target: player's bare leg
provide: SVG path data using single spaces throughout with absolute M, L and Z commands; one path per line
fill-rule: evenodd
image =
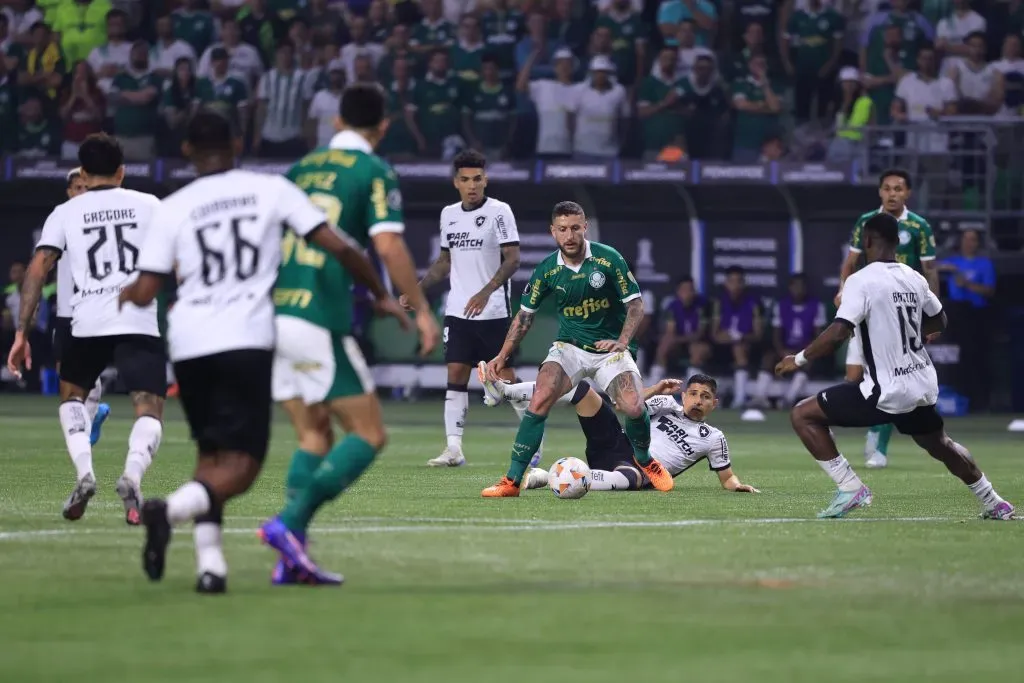
M 983 506 L 982 519 L 1007 520 L 1014 518 L 1014 506 L 1000 497 L 978 466 L 967 448 L 951 439 L 944 430 L 935 433 L 913 436 L 914 441 L 932 457 L 944 464 L 949 472 L 961 480 L 975 495 Z
M 819 404 L 816 396 L 804 399 L 794 407 L 791 413 L 791 422 L 794 430 L 807 449 L 826 473 L 833 479 L 838 489 L 829 507 L 819 513 L 818 518 L 841 517 L 853 509 L 871 504 L 871 492 L 863 483 L 845 458 L 838 450 L 826 416 Z
M 62 380 L 59 387 L 60 403 L 58 410 L 60 423 L 69 455 L 76 470 L 76 485 L 64 504 L 62 513 L 64 518 L 70 521 L 76 521 L 83 516 L 89 501 L 96 494 L 96 482 L 92 458 L 92 447 L 89 436 L 91 423 L 84 404 L 88 392 L 84 389 Z
M 483 490 L 482 497 L 514 497 L 518 495 L 529 464 L 540 446 L 543 438 L 545 424 L 549 411 L 559 398 L 571 388 L 571 380 L 559 364 L 549 361 L 542 364 L 537 378 L 535 390 L 522 419 L 512 448 L 511 465 L 506 475 L 496 484 Z
M 131 396 L 136 416 L 136 420 L 129 435 L 128 448 L 123 473 L 116 483 L 116 490 L 124 505 L 126 522 L 132 526 L 140 524 L 140 511 L 143 500 L 141 492 L 141 482 L 159 448 L 162 437 L 162 418 L 164 398 L 148 392 L 131 392 Z
M 198 578 L 197 591 L 204 593 L 223 593 L 226 589 L 227 567 L 222 548 L 222 527 L 224 505 L 230 500 L 246 492 L 259 475 L 262 463 L 247 452 L 231 450 L 200 450 L 193 480 L 183 485 L 166 499 L 148 499 L 142 506 L 142 520 L 147 532 L 143 555 L 143 568 L 148 577 L 155 582 L 163 578 L 167 547 L 171 539 L 172 527 L 194 520 Z
M 674 486 L 674 482 L 670 474 L 649 454 L 650 438 L 650 417 L 644 401 L 644 390 L 641 378 L 637 373 L 629 371 L 617 375 L 608 386 L 608 392 L 616 407 L 624 415 L 623 428 L 633 448 L 635 461 L 658 491 L 670 491 Z
M 261 527 L 261 535 L 265 543 L 278 551 L 285 566 L 282 580 L 277 582 L 275 573 L 275 583 L 299 582 L 314 585 L 341 585 L 344 577 L 321 570 L 305 553 L 306 534 L 309 524 L 319 509 L 350 487 L 373 462 L 377 454 L 386 445 L 387 437 L 380 404 L 374 393 L 333 399 L 328 406 L 347 432 L 347 436 L 329 450 L 306 484 L 291 497 L 280 514 Z M 322 428 L 323 420 L 313 419 Z

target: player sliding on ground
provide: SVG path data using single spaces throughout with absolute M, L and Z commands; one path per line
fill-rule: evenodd
M 551 231 L 559 249 L 538 264 L 521 299 L 521 310 L 514 319 L 500 353 L 486 365 L 486 378 L 497 383 L 506 364 L 532 325 L 538 307 L 548 296 L 554 296 L 559 324 L 557 337 L 540 369 L 534 393 L 523 416 L 512 449 L 512 463 L 506 475 L 498 483 L 481 491 L 483 497 L 518 497 L 528 467 L 543 438 L 546 417 L 558 398 L 585 378 L 593 378 L 600 389 L 608 393 L 625 416 L 625 432 L 632 446 L 633 458 L 655 488 L 666 492 L 673 488 L 672 476 L 650 455 L 650 416 L 646 408 L 640 374 L 632 355 L 636 346 L 634 335 L 645 314 L 639 288 L 623 258 L 613 247 L 586 240 L 587 222 L 583 208 L 575 202 L 558 202 L 552 213 Z
M 707 375 L 696 374 L 687 379 L 682 406 L 670 397 L 681 390 L 684 382 L 674 379 L 665 379 L 644 390 L 645 403 L 652 418 L 650 452 L 674 478 L 706 458 L 711 470 L 717 473 L 722 487 L 733 492 L 759 493 L 753 486 L 742 484 L 732 470 L 726 438 L 721 431 L 705 423 L 708 416 L 718 405 L 717 382 Z M 556 401 L 573 404 L 586 439 L 585 456 L 593 475 L 591 490 L 637 490 L 650 484 L 633 461 L 633 450 L 615 412 L 610 398 L 585 381 Z M 533 382 L 509 384 L 487 380 L 485 376 L 486 365 L 481 362 L 478 374 L 485 391 L 485 405 L 494 406 L 506 401 L 512 404 L 529 402 L 537 385 Z M 526 478 L 526 489 L 540 488 L 548 485 L 548 472 L 540 468 L 531 468 Z
M 775 367 L 778 375 L 789 373 L 817 358 L 828 356 L 855 331 L 862 344 L 866 373 L 860 385 L 848 382 L 823 390 L 817 396 L 803 400 L 791 411 L 792 424 L 801 441 L 839 488 L 830 504 L 818 517 L 842 517 L 851 510 L 871 504 L 872 495 L 837 448 L 830 427 L 868 427 L 890 423 L 910 437 L 971 489 L 983 506 L 982 518 L 1002 520 L 1012 519 L 1015 508 L 998 495 L 966 449 L 945 434 L 943 420 L 936 409 L 938 390 L 935 369 L 924 346 L 924 337 L 944 330 L 947 320 L 940 303 L 923 276 L 895 260 L 900 238 L 900 225 L 895 217 L 881 212 L 863 224 L 863 243 L 868 265 L 847 279 L 835 321 L 803 351 L 785 358 Z
M 938 297 L 939 291 L 939 280 L 935 259 L 935 240 L 930 225 L 923 217 L 908 210 L 906 204 L 912 193 L 911 175 L 902 169 L 887 169 L 880 174 L 878 193 L 882 203 L 879 209 L 862 215 L 856 222 L 851 237 L 848 255 L 841 267 L 839 291 L 835 298 L 836 307 L 840 305 L 845 282 L 862 263 L 864 225 L 873 216 L 883 213 L 896 217 L 899 222 L 899 244 L 896 250 L 896 261 L 910 267 L 925 276 L 932 292 Z M 865 443 L 865 465 L 869 468 L 883 468 L 887 466 L 888 445 L 893 431 L 893 424 L 885 424 L 870 428 Z M 846 379 L 857 384 L 862 381 L 865 371 L 863 349 L 859 338 L 856 334 L 849 340 L 846 362 Z
M 275 289 L 277 341 L 273 373 L 273 396 L 290 416 L 299 444 L 288 469 L 286 503 L 279 515 L 261 526 L 260 535 L 281 557 L 272 574 L 273 584 L 339 585 L 343 577 L 319 569 L 304 551 L 307 543 L 307 529 L 316 512 L 355 483 L 385 445 L 387 438 L 380 404 L 369 368 L 351 332 L 353 314 L 352 275 L 322 248 L 290 233 L 284 237 L 283 258 Z M 373 150 L 386 133 L 386 102 L 377 87 L 355 84 L 344 91 L 340 104 L 341 130 L 325 148 L 306 155 L 287 174 L 362 249 L 373 246 L 415 314 L 420 336 L 420 354 L 430 355 L 441 336 L 432 311 L 417 282 L 414 266 L 405 244 L 401 196 L 395 172 Z M 390 298 L 377 278 L 369 286 L 377 302 Z M 334 444 L 332 415 L 346 433 L 343 439 Z M 410 320 L 404 315 L 400 319 L 406 326 Z

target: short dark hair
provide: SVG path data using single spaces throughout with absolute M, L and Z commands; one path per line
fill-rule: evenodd
M 807 279 L 805 274 L 802 272 L 795 272 L 790 275 L 790 282 L 799 281 L 806 283 Z
M 41 28 L 47 31 L 51 31 L 52 30 L 48 24 L 44 21 L 41 20 L 34 22 L 30 28 L 30 32 L 33 33 L 37 30 Z
M 717 395 L 717 390 L 718 386 L 716 380 L 710 376 L 702 373 L 698 373 L 689 377 L 686 383 L 687 388 L 694 384 L 699 384 L 708 386 L 711 390 L 713 394 Z
M 677 287 L 683 284 L 688 283 L 693 284 L 694 280 L 692 276 L 688 274 L 683 274 L 676 279 L 675 286 Z
M 383 120 L 385 116 L 385 99 L 382 89 L 377 84 L 355 83 L 346 87 L 341 96 L 340 109 L 340 116 L 347 126 L 358 129 L 369 129 L 376 128 Z
M 870 233 L 877 236 L 890 246 L 895 248 L 899 243 L 899 223 L 897 218 L 885 212 L 879 212 L 874 215 L 865 223 L 864 228 L 865 233 Z
M 464 149 L 454 157 L 452 165 L 453 173 L 457 173 L 460 169 L 467 168 L 475 168 L 486 169 L 486 157 L 481 153 L 472 149 Z
M 201 108 L 191 119 L 187 125 L 185 140 L 191 145 L 193 149 L 200 152 L 223 151 L 231 150 L 234 136 L 231 123 L 228 118 L 218 111 L 208 108 Z
M 745 276 L 745 271 L 743 267 L 738 265 L 734 265 L 728 267 L 725 272 L 726 276 L 736 275 Z
M 496 66 L 500 65 L 500 61 L 497 55 L 493 52 L 488 51 L 483 54 L 481 58 L 481 65 L 486 64 L 492 64 Z
M 124 21 L 128 21 L 128 17 L 127 13 L 120 9 L 115 8 L 108 11 L 105 17 L 105 20 L 108 21 L 112 18 L 119 18 Z
M 966 43 L 975 38 L 979 38 L 986 42 L 987 42 L 987 37 L 985 31 L 973 31 L 963 38 L 963 42 Z
M 912 181 L 910 173 L 902 168 L 886 168 L 879 176 L 879 187 L 880 189 L 886 179 L 892 177 L 897 177 L 903 179 L 908 189 L 912 189 Z
M 443 48 L 439 47 L 431 50 L 429 55 L 428 62 L 432 60 L 436 56 L 440 54 L 448 58 L 449 56 L 449 52 L 447 48 Z
M 78 159 L 82 172 L 92 176 L 105 177 L 113 177 L 124 163 L 124 156 L 122 146 L 116 138 L 105 133 L 97 133 L 88 136 L 80 146 L 78 152 Z
M 552 221 L 557 218 L 563 216 L 586 216 L 585 212 L 583 208 L 579 203 L 571 201 L 563 201 L 556 204 L 553 209 L 551 217 Z
M 283 39 L 278 41 L 275 50 L 275 54 L 281 50 L 286 48 L 294 52 L 296 48 L 290 39 Z

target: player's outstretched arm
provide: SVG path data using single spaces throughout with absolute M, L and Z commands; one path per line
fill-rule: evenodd
M 644 389 L 643 400 L 645 401 L 655 396 L 664 395 L 673 395 L 680 392 L 684 384 L 683 380 L 667 378 L 661 380 L 653 385 Z
M 776 365 L 775 374 L 779 376 L 793 372 L 798 368 L 813 360 L 830 355 L 843 343 L 852 336 L 853 330 L 849 322 L 837 319 L 817 337 L 801 352 L 803 356 L 800 363 L 797 356 L 789 355 L 784 358 Z
M 35 253 L 26 272 L 21 291 L 20 313 L 17 330 L 22 331 L 29 327 L 36 313 L 44 284 L 49 273 L 62 253 L 57 250 L 44 247 L 40 247 Z
M 755 493 L 761 493 L 758 489 L 750 485 L 741 483 L 738 477 L 736 476 L 731 467 L 717 472 L 722 486 L 725 489 L 732 492 Z

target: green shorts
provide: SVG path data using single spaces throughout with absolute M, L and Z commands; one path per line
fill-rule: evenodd
M 374 393 L 375 386 L 371 372 L 355 339 L 350 336 L 337 334 L 301 318 L 281 315 L 276 317 L 277 342 L 275 350 L 272 385 L 273 401 L 281 402 L 298 398 L 308 405 L 325 402 L 335 399 Z

